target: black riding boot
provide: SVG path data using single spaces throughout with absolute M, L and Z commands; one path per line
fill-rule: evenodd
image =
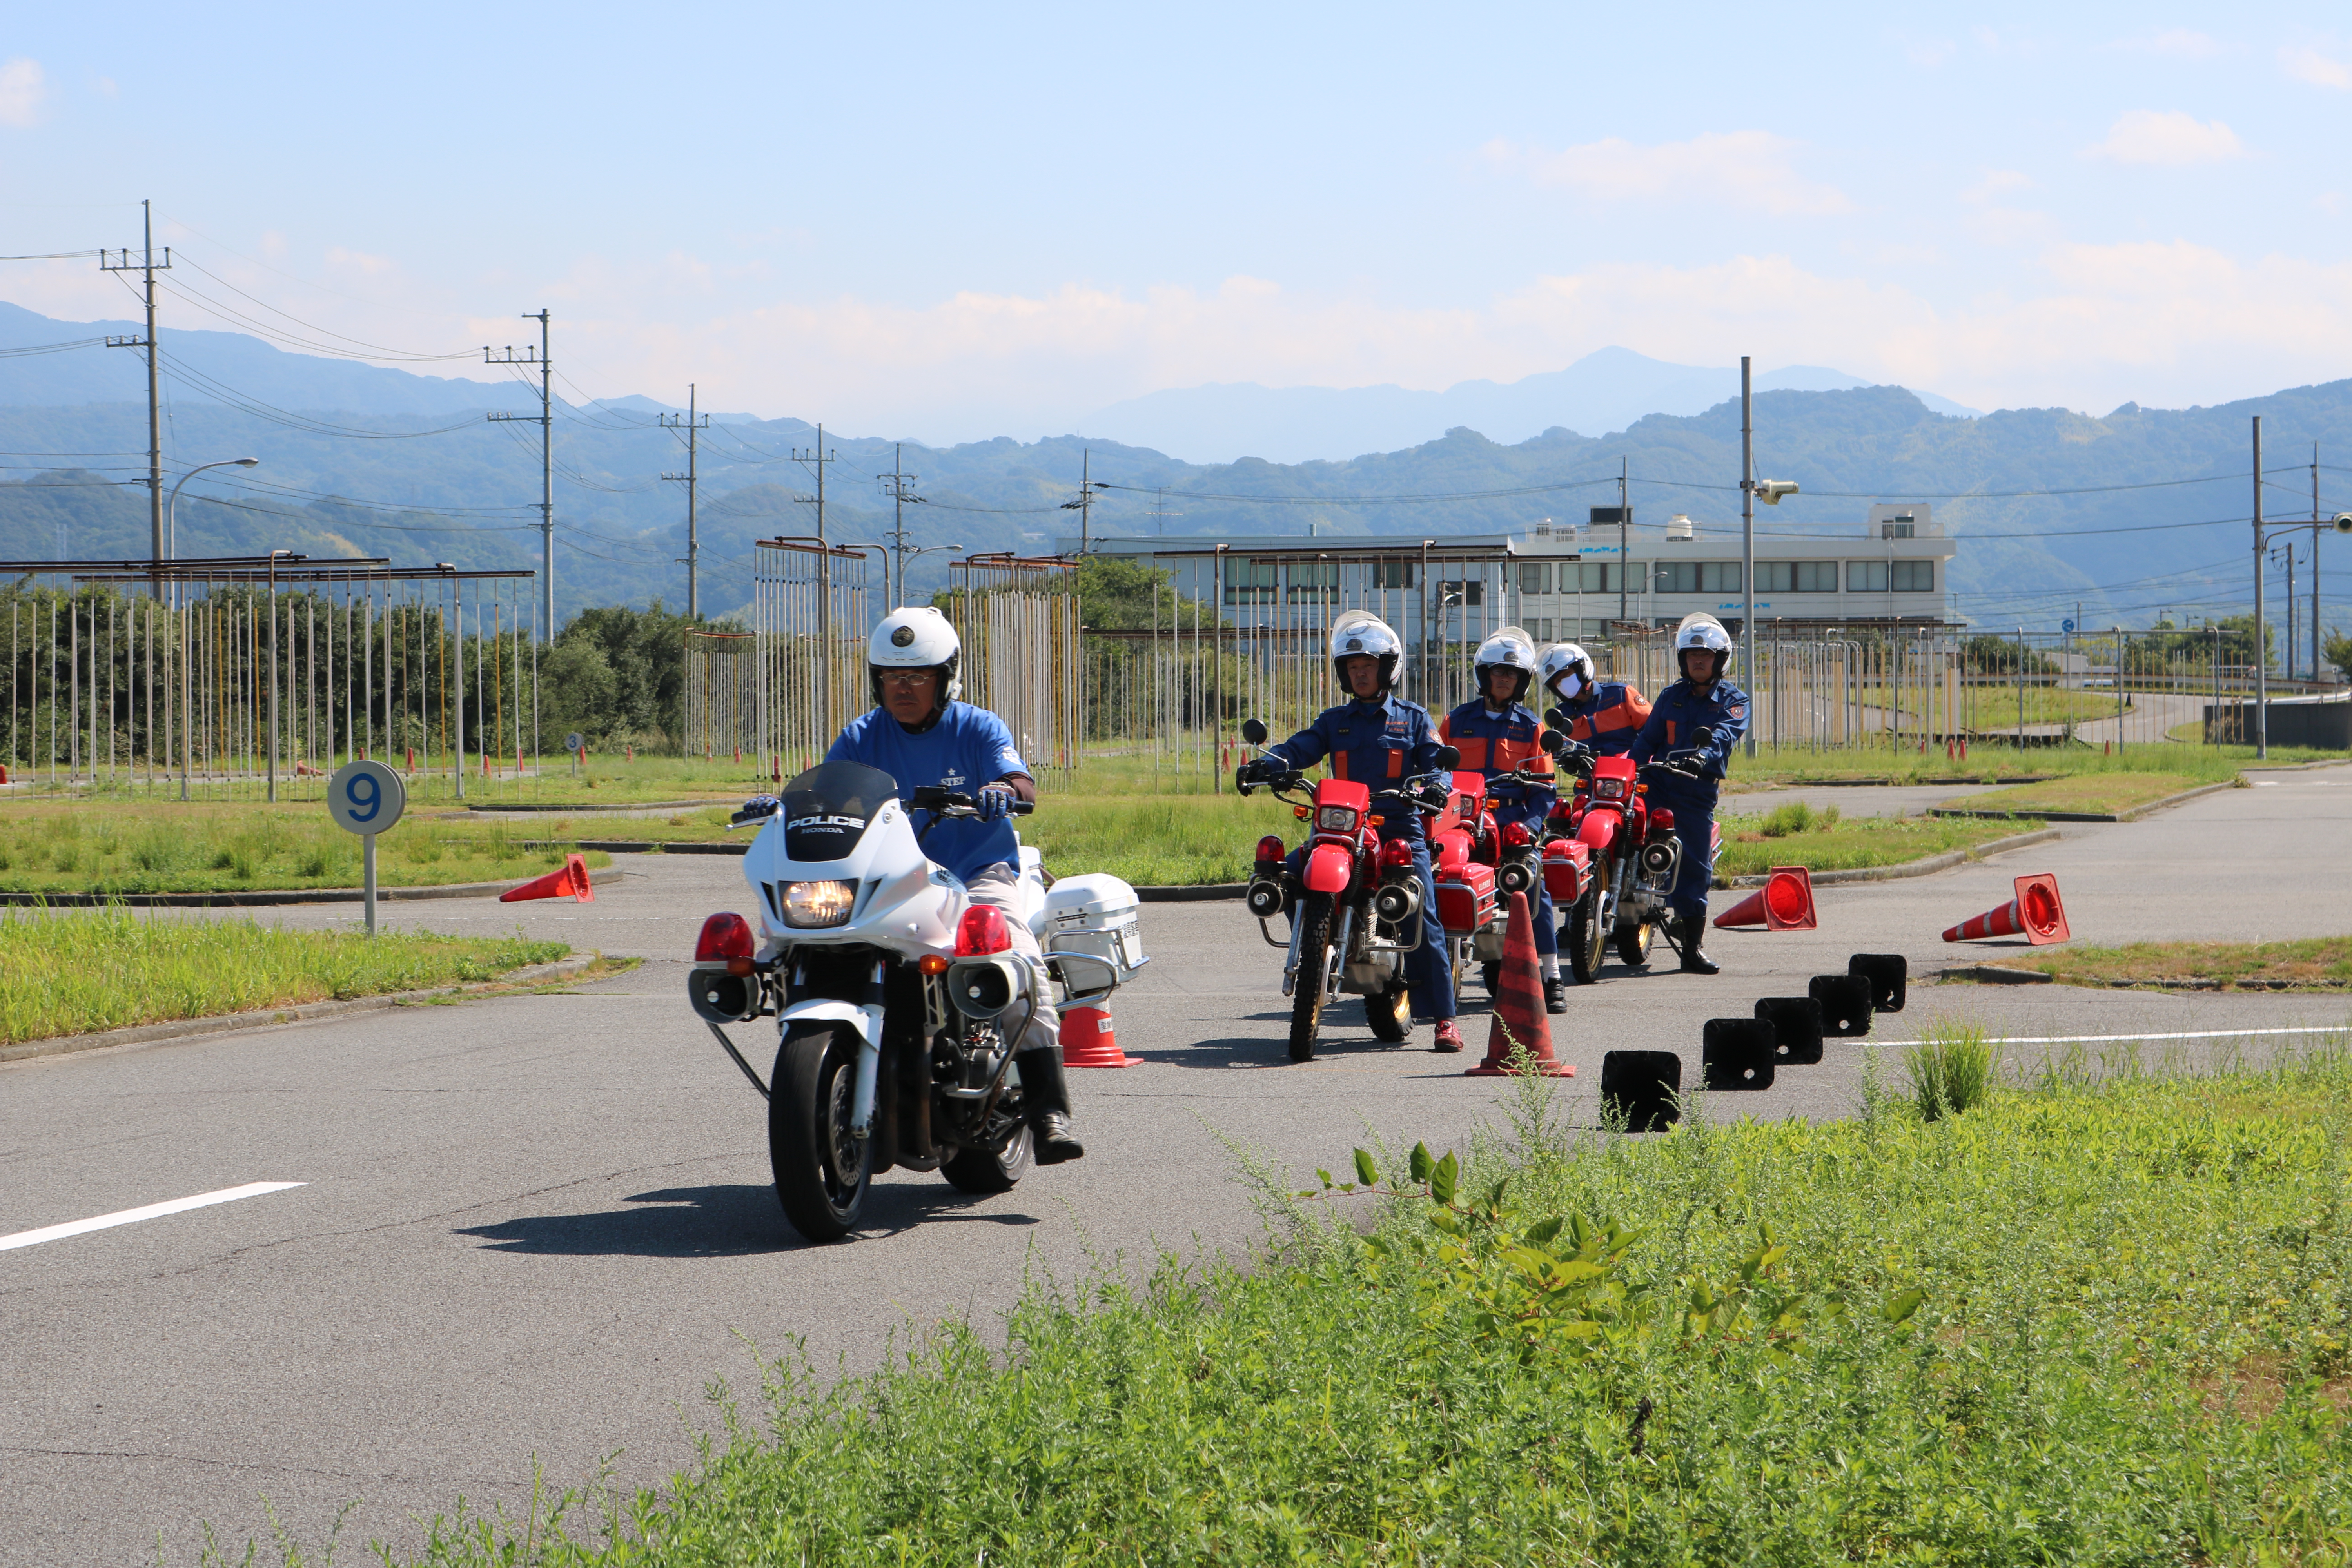
M 1014 1057 L 1020 1073 L 1026 1114 L 1032 1131 L 1034 1155 L 1038 1165 L 1052 1165 L 1084 1157 L 1085 1150 L 1072 1130 L 1068 1092 L 1061 1050 L 1051 1047 L 1024 1050 Z
M 1701 946 L 1701 940 L 1706 928 L 1706 916 L 1683 916 L 1679 925 L 1680 968 L 1682 972 L 1711 975 L 1720 973 L 1720 965 L 1706 955 Z

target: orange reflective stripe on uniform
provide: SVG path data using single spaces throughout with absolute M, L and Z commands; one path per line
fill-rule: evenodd
M 1403 777 L 1404 761 L 1404 751 L 1393 748 L 1389 751 L 1388 777 L 1392 780 Z
M 1336 751 L 1330 753 L 1329 761 L 1331 778 L 1342 781 L 1348 781 L 1348 752 L 1344 751 Z
M 1488 768 L 1490 743 L 1486 739 L 1479 737 L 1464 737 L 1451 742 L 1460 752 L 1459 770 L 1486 772 Z

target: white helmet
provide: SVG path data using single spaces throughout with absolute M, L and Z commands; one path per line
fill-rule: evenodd
M 1353 694 L 1342 666 L 1346 658 L 1369 655 L 1378 658 L 1381 690 L 1392 689 L 1402 649 L 1401 638 L 1388 625 L 1368 611 L 1351 610 L 1341 613 L 1333 623 L 1329 638 L 1329 653 L 1335 674 L 1343 689 Z
M 935 668 L 940 673 L 939 705 L 940 710 L 961 694 L 959 675 L 961 642 L 943 613 L 930 606 L 911 606 L 895 610 L 877 626 L 868 641 L 868 663 L 872 699 L 877 708 L 883 704 L 883 671 L 892 669 Z
M 1724 675 L 1732 644 L 1728 633 L 1719 621 L 1705 612 L 1694 612 L 1680 623 L 1675 632 L 1675 646 L 1678 666 L 1684 651 L 1694 649 L 1711 651 L 1717 655 L 1714 675 L 1718 678 Z
M 1479 697 L 1486 697 L 1488 670 L 1499 667 L 1512 671 L 1517 676 L 1514 688 L 1503 700 L 1515 703 L 1525 695 L 1536 668 L 1536 654 L 1531 637 L 1520 626 L 1506 626 L 1494 633 L 1478 647 L 1474 658 L 1475 678 Z
M 1580 646 L 1570 642 L 1550 644 L 1543 652 L 1538 664 L 1539 680 L 1544 690 L 1563 700 L 1581 695 L 1584 688 L 1594 681 L 1594 668 L 1590 656 Z M 1576 685 L 1565 689 L 1561 689 L 1563 677 L 1574 677 Z

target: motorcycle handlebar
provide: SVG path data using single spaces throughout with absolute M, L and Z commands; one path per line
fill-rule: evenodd
M 947 790 L 942 786 L 919 786 L 912 792 L 911 807 L 929 812 L 934 817 L 967 817 L 978 815 L 977 802 L 972 795 Z M 1034 803 L 1015 799 L 1010 804 L 1009 816 L 1028 816 L 1034 812 Z

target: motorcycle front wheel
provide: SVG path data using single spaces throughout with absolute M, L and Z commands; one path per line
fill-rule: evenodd
M 841 1239 L 854 1228 L 870 1182 L 870 1142 L 851 1138 L 852 1102 L 860 1041 L 855 1029 L 829 1022 L 793 1026 L 784 1033 L 772 1079 L 769 1117 L 772 1165 L 781 1205 L 793 1227 L 813 1243 Z
M 1571 906 L 1562 943 L 1571 973 L 1579 984 L 1590 984 L 1595 982 L 1605 952 L 1607 934 L 1600 916 L 1601 893 L 1597 884 Z
M 1311 1061 L 1314 1056 L 1326 994 L 1323 986 L 1328 969 L 1333 899 L 1328 893 L 1311 893 L 1301 896 L 1295 914 L 1300 925 L 1288 1046 L 1290 1058 L 1295 1062 Z

